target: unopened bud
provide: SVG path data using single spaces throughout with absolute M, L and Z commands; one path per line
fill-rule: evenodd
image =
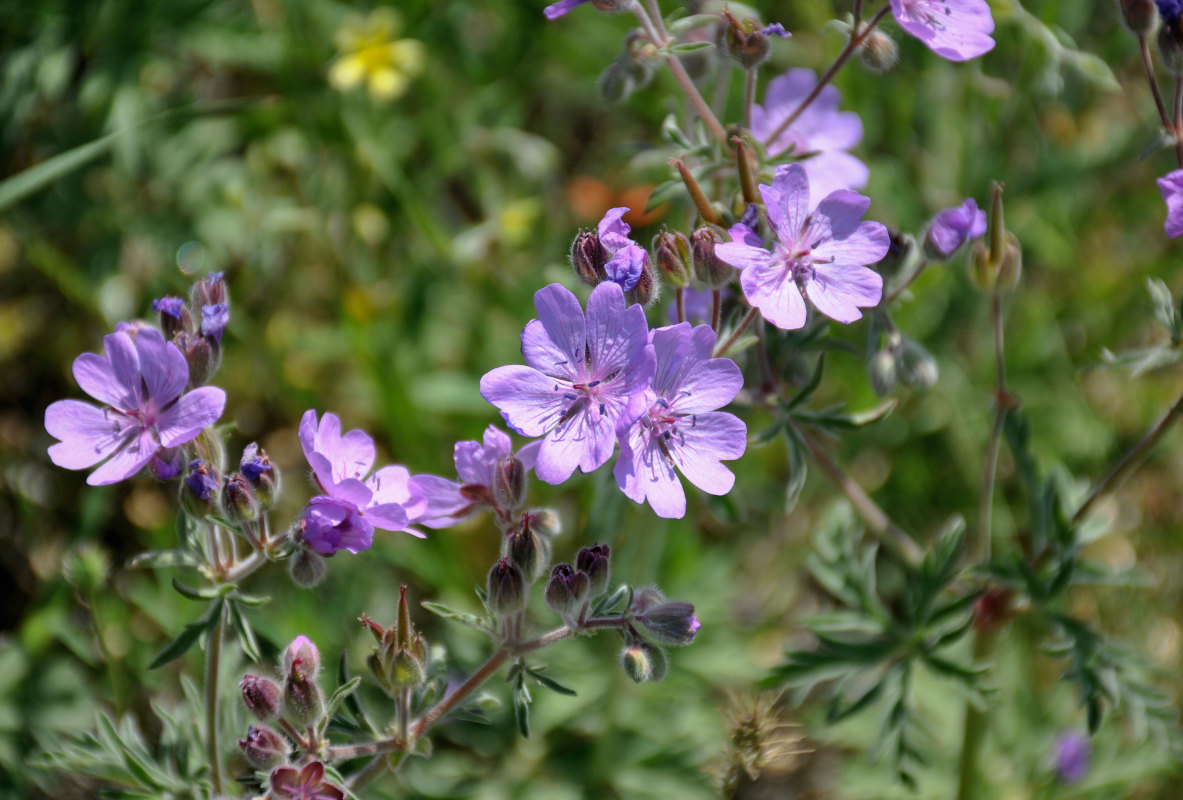
M 921 345 L 908 339 L 904 339 L 897 351 L 896 357 L 899 379 L 907 386 L 924 389 L 931 388 L 939 378 L 939 367 L 934 357 Z
M 278 684 L 268 678 L 247 674 L 239 684 L 245 706 L 260 720 L 265 721 L 273 719 L 279 714 L 282 692 Z
M 191 296 L 191 303 L 196 309 L 208 305 L 228 303 L 228 296 L 224 279 L 224 273 L 220 271 L 211 273 L 194 284 Z
M 684 288 L 689 282 L 690 242 L 684 234 L 663 229 L 654 239 L 653 248 L 657 265 L 664 278 L 664 282 L 676 288 Z
M 507 533 L 503 545 L 503 554 L 520 569 L 527 584 L 537 579 L 547 568 L 550 558 L 550 543 L 533 531 L 527 515 L 522 522 Z
M 633 70 L 628 61 L 618 58 L 608 64 L 599 77 L 598 85 L 602 99 L 607 103 L 611 104 L 623 101 L 636 89 L 636 82 L 633 77 Z
M 691 236 L 692 259 L 695 275 L 706 287 L 713 289 L 720 288 L 730 282 L 737 272 L 735 268 L 719 259 L 715 252 L 715 246 L 723 241 L 722 237 L 708 225 L 695 230 Z
M 284 715 L 297 729 L 317 724 L 324 712 L 324 702 L 323 693 L 313 677 L 298 668 L 290 671 L 284 683 Z
M 221 349 L 202 336 L 184 334 L 180 334 L 174 342 L 181 350 L 189 367 L 190 382 L 191 386 L 201 386 L 207 384 L 220 367 L 221 359 Z
M 187 465 L 187 473 L 182 481 L 180 496 L 182 505 L 192 516 L 200 518 L 218 511 L 221 497 L 221 485 L 218 475 L 210 463 L 202 459 L 195 459 Z
M 577 235 L 572 244 L 570 256 L 572 268 L 579 279 L 588 285 L 594 287 L 607 278 L 604 268 L 605 254 L 597 233 L 589 230 L 582 230 Z
M 647 307 L 657 300 L 660 293 L 661 284 L 656 280 L 654 268 L 648 257 L 647 251 L 637 247 L 645 256 L 642 262 L 640 273 L 633 288 L 626 293 L 626 302 L 631 303 L 637 303 L 643 307 Z
M 503 616 L 514 613 L 524 608 L 526 598 L 524 577 L 519 567 L 507 558 L 501 558 L 490 569 L 487 580 L 487 598 L 489 610 L 494 614 Z
M 762 31 L 758 29 L 756 21 L 752 20 L 739 21 L 729 15 L 730 21 L 724 31 L 724 39 L 727 50 L 733 59 L 745 69 L 750 70 L 757 67 L 767 59 L 771 46 L 768 36 Z
M 595 598 L 604 594 L 608 588 L 610 577 L 610 547 L 606 544 L 598 544 L 588 547 L 584 547 L 579 550 L 576 557 L 576 568 L 588 576 L 589 586 L 589 597 Z
M 871 358 L 868 363 L 868 373 L 872 388 L 878 396 L 882 397 L 892 392 L 896 385 L 898 377 L 896 357 L 891 349 L 879 349 Z
M 694 614 L 694 605 L 682 602 L 666 602 L 655 606 L 637 616 L 636 620 L 652 638 L 663 644 L 672 645 L 689 645 L 702 625 Z
M 882 73 L 894 67 L 898 60 L 899 51 L 898 46 L 892 38 L 881 30 L 876 28 L 866 35 L 860 46 L 860 59 L 863 65 L 869 70 L 876 73 Z
M 634 592 L 633 599 L 630 610 L 634 615 L 638 615 L 666 601 L 664 594 L 659 590 L 654 587 L 647 587 Z
M 321 662 L 319 652 L 315 644 L 307 636 L 299 635 L 291 642 L 282 655 L 282 666 L 285 675 L 297 669 L 310 677 L 315 678 L 319 671 Z
M 648 682 L 660 682 L 668 673 L 668 660 L 663 649 L 649 642 L 642 640 L 638 640 L 624 647 L 621 653 L 621 663 L 625 673 L 637 683 Z
M 561 520 L 558 515 L 553 509 L 545 508 L 532 508 L 527 511 L 523 518 L 528 517 L 528 523 L 534 532 L 546 539 L 552 540 L 562 532 Z
M 278 469 L 270 460 L 266 452 L 255 443 L 251 443 L 244 449 L 240 464 L 240 471 L 253 488 L 260 510 L 268 510 L 274 503 L 280 491 L 280 474 Z
M 575 615 L 586 601 L 588 595 L 589 581 L 587 574 L 577 570 L 568 563 L 560 563 L 554 567 L 544 592 L 545 602 L 551 610 L 563 616 Z
M 494 501 L 499 509 L 510 510 L 517 508 L 524 498 L 526 485 L 526 470 L 520 459 L 513 455 L 506 455 L 501 458 L 494 467 L 492 493 Z
M 228 514 L 232 519 L 239 521 L 254 520 L 259 514 L 259 505 L 253 486 L 241 473 L 234 473 L 226 479 L 223 489 L 223 503 Z
M 323 558 L 306 547 L 300 547 L 291 557 L 289 565 L 289 576 L 298 587 L 307 589 L 315 587 L 323 580 L 327 573 L 327 566 Z
M 247 761 L 255 768 L 264 771 L 269 770 L 287 760 L 290 750 L 288 742 L 268 726 L 248 726 L 246 738 L 238 741 L 238 745 Z
M 166 339 L 172 340 L 177 333 L 190 333 L 194 330 L 191 315 L 183 300 L 178 297 L 164 297 L 152 301 L 152 307 L 159 315 L 160 325 Z
M 1128 28 L 1137 36 L 1146 36 L 1153 32 L 1157 17 L 1154 0 L 1119 0 L 1119 5 L 1123 19 Z

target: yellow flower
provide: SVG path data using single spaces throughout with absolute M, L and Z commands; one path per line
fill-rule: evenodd
M 398 98 L 404 93 L 411 79 L 423 69 L 425 51 L 421 42 L 410 39 L 394 39 L 400 27 L 400 20 L 392 9 L 378 8 L 365 18 L 355 16 L 348 18 L 337 33 L 335 39 L 341 53 L 330 67 L 328 77 L 331 85 L 341 91 L 347 91 L 364 83 L 375 102 L 388 102 Z

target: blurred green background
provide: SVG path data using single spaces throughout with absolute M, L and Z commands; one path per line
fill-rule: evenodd
M 319 0 L 80 0 L 0 1 L 0 171 L 6 177 L 100 139 L 87 162 L 3 210 L 0 220 L 0 676 L 0 797 L 94 797 L 96 783 L 29 767 L 34 753 L 59 737 L 92 727 L 97 709 L 131 712 L 152 735 L 151 696 L 168 709 L 182 705 L 177 666 L 147 673 L 146 663 L 199 610 L 168 587 L 174 573 L 128 570 L 127 558 L 175 539 L 172 488 L 146 479 L 96 489 L 48 462 L 42 413 L 52 400 L 80 396 L 69 365 L 121 320 L 149 315 L 153 297 L 186 293 L 193 277 L 225 269 L 233 304 L 221 373 L 236 447 L 259 440 L 286 474 L 280 525 L 312 494 L 294 430 L 304 409 L 331 410 L 378 439 L 381 461 L 450 476 L 452 445 L 500 420 L 477 392 L 482 373 L 519 358 L 517 337 L 541 285 L 571 281 L 564 259 L 572 235 L 614 205 L 643 206 L 650 187 L 670 178 L 665 154 L 652 154 L 663 117 L 680 107 L 667 74 L 615 107 L 600 100 L 596 77 L 616 54 L 631 21 L 584 7 L 548 25 L 539 0 L 402 0 L 400 37 L 422 42 L 425 67 L 393 102 L 328 83 L 342 24 L 374 7 Z M 877 76 L 852 63 L 835 82 L 867 130 L 857 153 L 871 165 L 869 217 L 910 232 L 967 195 L 985 204 L 992 179 L 1006 184 L 1008 223 L 1024 244 L 1023 286 L 1006 305 L 1009 378 L 1032 420 L 1037 458 L 1093 478 L 1173 400 L 1183 382 L 1176 368 L 1137 377 L 1095 368 L 1103 352 L 1161 342 L 1144 284 L 1153 275 L 1181 293 L 1180 245 L 1162 235 L 1163 206 L 1153 180 L 1173 168 L 1168 151 L 1140 157 L 1156 126 L 1134 39 L 1119 26 L 1115 3 L 995 2 L 998 48 L 968 65 L 946 63 L 888 24 L 902 48 L 899 67 Z M 607 467 L 557 488 L 533 486 L 533 500 L 558 507 L 566 526 L 555 557 L 597 540 L 612 544 L 617 580 L 651 583 L 696 604 L 704 627 L 694 646 L 674 651 L 668 680 L 636 687 L 615 665 L 618 643 L 605 636 L 548 650 L 541 658 L 579 697 L 540 696 L 531 739 L 516 736 L 508 707 L 485 729 L 457 723 L 439 727 L 432 761 L 413 760 L 373 796 L 512 798 L 707 798 L 728 737 L 725 711 L 744 700 L 823 599 L 798 569 L 816 529 L 839 509 L 831 486 L 812 474 L 797 510 L 780 513 L 788 466 L 781 443 L 748 451 L 729 499 L 692 494 L 686 520 L 663 522 L 616 491 Z M 902 393 L 894 414 L 834 446 L 838 460 L 908 529 L 926 536 L 952 513 L 974 513 L 992 407 L 988 306 L 969 284 L 962 260 L 927 270 L 896 322 L 938 358 L 942 378 L 931 391 Z M 296 591 L 279 568 L 256 576 L 248 590 L 277 598 L 255 616 L 269 653 L 305 632 L 331 657 L 345 649 L 359 670 L 370 645 L 357 616 L 392 622 L 400 582 L 416 597 L 468 609 L 499 544 L 491 521 L 484 517 L 421 541 L 382 534 L 370 553 L 333 558 L 328 579 L 314 591 Z M 1115 527 L 1089 548 L 1115 568 L 1141 563 L 1148 585 L 1080 594 L 1072 609 L 1144 651 L 1180 690 L 1183 449 L 1176 432 L 1103 508 Z M 1004 797 L 1024 798 L 1047 783 L 1055 734 L 1084 720 L 1049 659 L 1035 684 L 998 696 L 998 731 L 985 760 Z M 746 797 L 908 797 L 860 751 L 877 726 L 874 714 L 832 732 L 806 724 L 799 754 L 785 756 Z M 1150 747 L 1129 751 L 1129 731 L 1119 723 L 1098 736 L 1093 775 L 1065 797 L 1172 797 L 1170 770 Z M 826 67 L 842 40 L 822 28 L 844 5 L 763 2 L 758 9 L 795 33 L 775 46 L 760 85 L 788 66 Z M 934 678 L 919 689 L 932 733 L 923 797 L 949 796 L 963 700 Z M 858 356 L 831 357 L 823 397 L 864 408 L 877 403 Z M 449 647 L 458 676 L 486 656 L 483 640 L 420 613 L 427 639 Z M 660 209 L 636 238 L 646 243 L 660 221 L 685 231 L 693 210 L 681 199 Z M 998 527 L 1005 531 L 1013 467 L 1003 449 Z M 727 123 L 738 119 L 742 75 L 730 69 Z M 99 585 L 78 576 L 96 558 L 111 567 Z M 865 332 L 857 325 L 835 333 L 861 349 Z M 786 722 L 811 720 L 809 706 L 782 711 Z M 1113 69 L 1080 60 L 1067 37 Z M 666 318 L 669 296 L 649 311 L 654 325 Z M 247 665 L 227 667 L 227 692 Z M 708 86 L 719 66 L 702 57 Z M 768 420 L 746 414 L 752 432 Z

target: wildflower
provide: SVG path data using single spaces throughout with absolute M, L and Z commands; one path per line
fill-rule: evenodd
M 636 502 L 648 502 L 658 516 L 677 519 L 685 515 L 686 498 L 675 468 L 701 490 L 718 495 L 726 494 L 734 485 L 734 475 L 719 462 L 739 458 L 746 448 L 746 425 L 731 413 L 715 411 L 732 400 L 744 383 L 741 372 L 734 362 L 725 358 L 711 358 L 717 335 L 707 324 L 693 329 L 687 322 L 655 330 L 651 335 L 657 364 L 653 387 L 635 402 L 638 419 L 620 435 L 621 452 L 613 471 L 620 490 Z
M 977 57 L 991 50 L 996 42 L 989 36 L 995 27 L 987 0 L 890 0 L 893 15 L 902 28 L 938 55 L 952 61 L 963 61 Z
M 1167 216 L 1164 225 L 1164 230 L 1169 237 L 1176 238 L 1183 235 L 1183 169 L 1171 172 L 1163 178 L 1157 180 L 1163 199 L 1167 207 Z
M 372 99 L 377 102 L 387 102 L 395 100 L 405 92 L 411 79 L 422 71 L 425 58 L 423 45 L 419 41 L 411 39 L 394 40 L 402 24 L 398 16 L 390 9 L 378 8 L 365 19 L 356 16 L 349 18 L 336 34 L 336 42 L 341 53 L 330 68 L 328 77 L 331 85 L 340 91 L 347 91 L 365 83 Z
M 801 164 L 778 166 L 773 185 L 759 186 L 777 240 L 772 253 L 746 243 L 733 241 L 715 246 L 720 258 L 742 270 L 740 284 L 749 302 L 760 309 L 766 319 L 784 330 L 801 328 L 806 322 L 806 296 L 821 313 L 846 324 L 862 317 L 859 308 L 878 305 L 882 292 L 882 276 L 864 266 L 881 260 L 889 250 L 889 233 L 880 222 L 859 222 L 869 205 L 869 199 L 846 189 L 829 194 L 810 212 L 810 182 Z
M 323 555 L 331 555 L 343 548 L 355 553 L 369 548 L 374 528 L 423 535 L 408 526 L 424 508 L 424 502 L 412 491 L 409 472 L 403 466 L 386 466 L 366 479 L 375 459 L 374 439 L 358 428 L 342 435 L 339 417 L 327 412 L 318 424 L 315 410 L 310 409 L 304 414 L 299 427 L 299 437 L 307 460 L 324 495 L 312 499 L 302 514 L 298 526 L 299 536 L 312 550 Z
M 343 790 L 325 781 L 324 776 L 325 771 L 324 764 L 318 761 L 312 761 L 299 770 L 293 767 L 281 767 L 273 771 L 270 776 L 270 789 L 269 800 L 344 800 L 345 794 Z
M 553 20 L 563 16 L 589 0 L 560 0 L 548 6 L 543 11 L 548 20 Z M 593 6 L 600 10 L 607 11 L 615 11 L 622 10 L 628 7 L 628 3 L 623 0 L 591 0 Z
M 771 80 L 764 94 L 764 104 L 752 107 L 751 129 L 754 136 L 764 143 L 771 158 L 790 153 L 800 159 L 816 197 L 821 198 L 836 190 L 860 188 L 866 185 L 869 175 L 866 165 L 846 151 L 856 146 L 862 139 L 863 131 L 861 120 L 855 112 L 839 112 L 840 94 L 834 86 L 827 86 L 796 120 L 773 139 L 773 134 L 817 85 L 814 71 L 801 68 L 792 70 Z
M 935 216 L 929 228 L 926 242 L 930 257 L 942 260 L 948 259 L 965 241 L 979 237 L 985 233 L 987 224 L 985 211 L 979 210 L 975 201 L 971 198 L 965 200 L 961 206 L 943 210 Z
M 530 322 L 522 332 L 522 350 L 527 366 L 502 366 L 486 374 L 481 381 L 481 395 L 500 410 L 510 428 L 526 436 L 545 436 L 537 452 L 535 470 L 539 478 L 554 485 L 568 479 L 577 467 L 589 473 L 607 461 L 614 450 L 617 426 L 623 422 L 632 398 L 645 390 L 654 373 L 654 357 L 643 312 L 639 306 L 626 306 L 622 288 L 609 280 L 596 287 L 588 301 L 586 317 L 573 293 L 556 283 L 543 288 L 534 295 L 539 318 Z
M 45 429 L 60 441 L 47 449 L 54 464 L 69 469 L 84 469 L 104 461 L 86 480 L 91 485 L 111 484 L 133 476 L 160 454 L 164 462 L 171 463 L 176 457 L 167 451 L 192 440 L 221 416 L 227 398 L 223 390 L 216 387 L 204 387 L 182 394 L 189 379 L 189 369 L 183 354 L 154 328 L 128 328 L 104 337 L 105 356 L 85 352 L 74 361 L 73 374 L 82 390 L 107 405 L 102 408 L 75 400 L 56 401 L 46 409 Z
M 1055 766 L 1056 772 L 1061 782 L 1067 784 L 1077 783 L 1083 779 L 1088 771 L 1091 752 L 1091 745 L 1088 737 L 1074 731 L 1066 731 L 1059 736 L 1055 745 Z

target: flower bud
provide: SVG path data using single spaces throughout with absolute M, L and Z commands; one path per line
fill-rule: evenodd
M 287 741 L 275 731 L 267 726 L 248 726 L 246 738 L 238 741 L 238 745 L 247 761 L 255 768 L 261 770 L 268 770 L 286 761 L 290 751 Z
M 191 302 L 194 307 L 198 308 L 208 305 L 228 303 L 228 297 L 223 272 L 219 271 L 211 273 L 194 284 L 191 295 Z
M 633 67 L 626 59 L 618 58 L 608 64 L 599 77 L 598 84 L 602 100 L 609 104 L 620 102 L 627 98 L 637 87 L 633 74 Z
M 621 665 L 627 675 L 638 683 L 647 682 L 660 682 L 668 673 L 668 660 L 664 651 L 659 647 L 649 642 L 639 639 L 627 645 L 621 652 Z
M 772 46 L 766 33 L 756 27 L 758 23 L 754 20 L 739 21 L 729 14 L 725 14 L 730 21 L 723 33 L 724 41 L 728 52 L 735 61 L 746 70 L 754 69 L 766 60 Z
M 291 642 L 282 655 L 282 667 L 285 674 L 297 669 L 313 678 L 319 673 L 320 665 L 320 655 L 316 646 L 307 636 L 299 635 Z
M 701 625 L 694 613 L 694 605 L 682 602 L 667 602 L 656 605 L 636 617 L 637 623 L 654 639 L 662 644 L 673 645 L 687 645 L 692 642 Z
M 282 692 L 279 686 L 274 681 L 247 673 L 239 684 L 245 706 L 260 720 L 265 721 L 273 719 L 279 714 Z
M 631 613 L 635 615 L 641 614 L 650 609 L 666 601 L 663 593 L 654 587 L 647 587 L 634 592 L 633 599 L 630 609 Z
M 177 333 L 190 333 L 194 330 L 192 318 L 183 300 L 178 297 L 168 296 L 153 300 L 152 307 L 160 316 L 160 326 L 166 339 L 172 340 Z
M 369 661 L 369 666 L 382 685 L 393 695 L 397 690 L 419 686 L 426 680 L 427 646 L 412 624 L 406 597 L 406 588 L 405 584 L 401 588 L 396 623 L 385 630 L 364 615 L 361 619 L 378 641 L 378 646 Z
M 606 274 L 604 269 L 605 257 L 604 251 L 596 232 L 589 230 L 581 230 L 574 239 L 571 249 L 570 258 L 572 267 L 576 275 L 586 284 L 593 287 L 606 279 Z
M 648 257 L 648 253 L 641 248 L 636 247 L 644 256 L 640 268 L 640 273 L 632 289 L 626 292 L 625 296 L 628 303 L 636 303 L 646 308 L 658 299 L 660 292 L 661 285 L 656 279 L 653 265 Z
M 234 473 L 226 479 L 222 494 L 224 506 L 230 518 L 237 521 L 254 520 L 259 514 L 259 505 L 253 486 L 241 473 Z
M 896 356 L 891 349 L 879 349 L 871 358 L 868 363 L 868 372 L 872 388 L 878 396 L 884 396 L 892 392 L 896 385 L 898 376 Z
M 502 616 L 514 613 L 525 608 L 525 581 L 521 569 L 506 558 L 501 558 L 490 569 L 487 580 L 487 601 L 489 610 L 494 614 Z
M 187 473 L 183 479 L 180 491 L 181 504 L 190 515 L 199 518 L 212 514 L 216 514 L 220 506 L 221 486 L 219 478 L 211 463 L 199 458 L 190 462 L 187 467 Z
M 1064 784 L 1074 784 L 1080 782 L 1088 775 L 1091 752 L 1091 743 L 1089 737 L 1076 731 L 1066 731 L 1059 736 L 1055 745 L 1055 768 L 1058 780 Z
M 220 347 L 222 335 L 230 320 L 230 315 L 227 302 L 211 305 L 202 306 L 202 319 L 200 332 L 203 338 L 216 348 Z
M 592 6 L 601 11 L 613 13 L 623 11 L 630 7 L 631 0 L 592 0 Z
M 908 339 L 904 339 L 897 352 L 896 357 L 899 379 L 907 386 L 924 389 L 931 388 L 939 378 L 939 367 L 934 357 L 921 345 Z
M 1123 20 L 1127 26 L 1135 35 L 1146 36 L 1153 32 L 1157 17 L 1154 0 L 1119 0 L 1119 5 Z
M 980 290 L 992 293 L 1007 293 L 1017 286 L 1022 270 L 1021 246 L 1013 233 L 1007 232 L 1003 247 L 1002 258 L 996 262 L 992 260 L 987 246 L 979 241 L 971 251 L 970 262 L 970 272 L 971 282 Z
M 664 277 L 664 282 L 677 288 L 683 288 L 689 284 L 690 243 L 685 235 L 679 232 L 672 232 L 664 229 L 654 238 L 653 247 L 656 262 Z
M 694 231 L 691 236 L 692 260 L 695 276 L 707 287 L 713 289 L 720 288 L 731 281 L 737 270 L 717 257 L 714 247 L 723 241 L 722 237 L 713 229 L 708 226 L 703 226 Z
M 313 676 L 297 666 L 289 672 L 284 683 L 284 715 L 296 728 L 302 728 L 319 723 L 324 711 L 324 701 L 323 694 Z
M 203 337 L 195 335 L 183 334 L 178 334 L 174 342 L 182 352 L 189 367 L 190 385 L 195 386 L 201 386 L 207 384 L 220 367 L 221 359 L 221 349 Z
M 549 564 L 550 554 L 550 543 L 533 531 L 527 515 L 522 522 L 507 533 L 503 543 L 503 554 L 520 569 L 526 583 L 531 583 L 541 575 Z
M 280 474 L 278 468 L 272 463 L 264 450 L 253 442 L 245 447 L 240 462 L 240 471 L 253 488 L 260 510 L 267 510 L 274 504 L 280 489 Z
M 576 557 L 576 568 L 587 575 L 589 583 L 589 597 L 595 598 L 604 594 L 608 588 L 610 577 L 610 547 L 605 544 L 598 544 L 588 547 L 584 547 L 579 550 Z
M 289 576 L 298 587 L 307 589 L 314 587 L 322 581 L 327 573 L 327 567 L 323 558 L 306 547 L 300 547 L 293 555 L 289 563 Z
M 551 610 L 565 617 L 576 615 L 587 600 L 589 585 L 588 574 L 577 570 L 567 563 L 560 563 L 554 567 L 544 592 L 545 602 Z
M 864 67 L 875 73 L 882 73 L 894 67 L 898 60 L 899 51 L 898 46 L 892 38 L 877 27 L 865 36 L 859 48 L 860 60 Z
M 548 540 L 552 540 L 562 532 L 561 520 L 558 515 L 553 509 L 545 508 L 531 508 L 523 516 L 524 522 L 528 517 L 528 523 L 534 532 Z
M 511 454 L 500 458 L 494 468 L 493 476 L 492 495 L 496 506 L 501 509 L 514 509 L 518 507 L 524 498 L 526 485 L 526 470 L 520 459 Z

